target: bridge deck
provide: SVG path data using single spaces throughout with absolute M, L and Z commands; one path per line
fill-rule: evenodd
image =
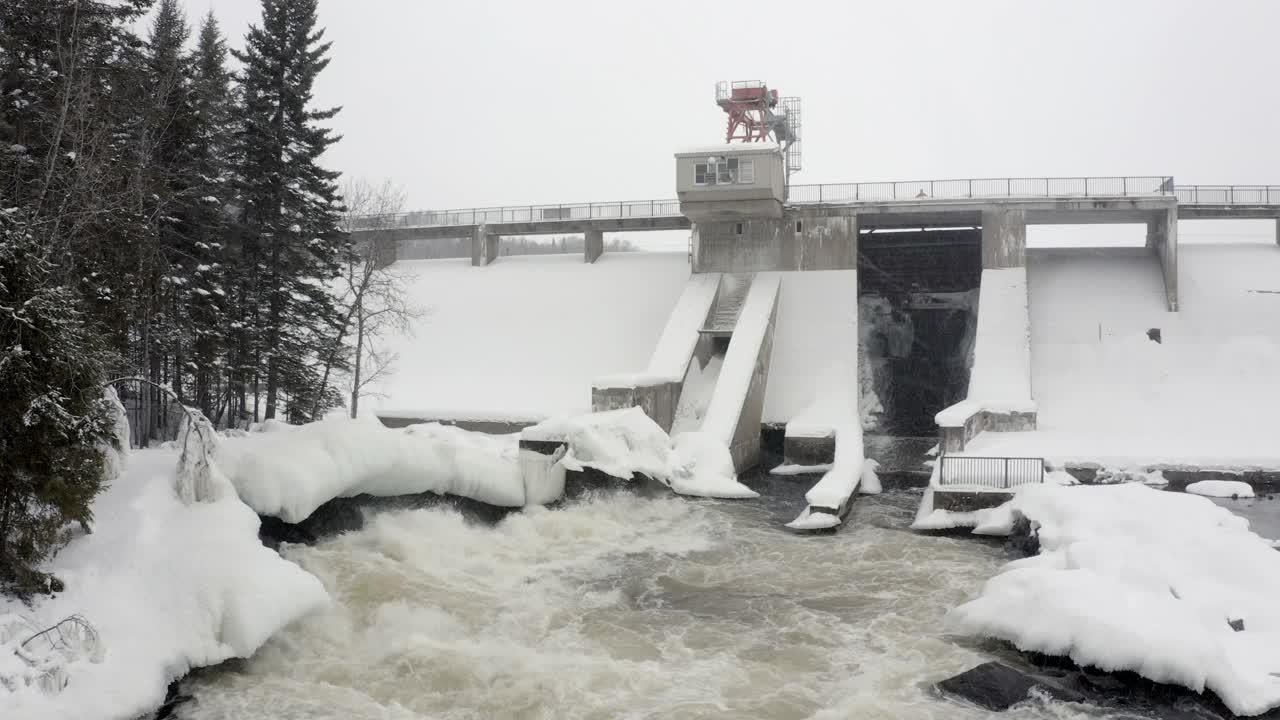
M 1169 177 L 1046 178 L 1012 178 L 801 185 L 791 187 L 788 206 L 820 213 L 859 213 L 880 227 L 953 222 L 960 225 L 977 224 L 982 208 L 1017 206 L 1028 211 L 1028 223 L 1061 224 L 1108 222 L 1142 222 L 1154 212 L 1176 206 L 1179 218 L 1280 218 L 1280 186 L 1175 185 Z M 619 232 L 689 229 L 691 222 L 681 214 L 678 199 L 514 206 L 414 212 L 363 218 L 355 233 L 390 232 L 398 239 L 455 237 L 472 233 L 479 225 L 498 235 L 574 234 L 590 231 Z

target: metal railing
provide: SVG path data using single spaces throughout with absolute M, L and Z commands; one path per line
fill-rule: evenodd
M 1175 194 L 1179 203 L 1186 204 L 1237 205 L 1280 205 L 1280 186 L 1272 185 L 1177 185 Z
M 1112 197 L 1172 195 L 1174 187 L 1172 178 L 1167 176 L 1132 176 L 1126 177 L 1001 178 L 991 178 L 801 185 L 793 185 L 789 190 L 789 203 L 800 204 L 890 201 L 901 200 L 1012 198 Z
M 1008 457 L 989 457 L 942 455 L 938 481 L 944 486 L 960 486 L 1002 489 L 1008 489 L 1025 484 L 1044 482 L 1044 458 Z
M 534 222 L 671 217 L 680 215 L 679 201 L 675 199 L 516 206 L 407 212 L 389 216 L 369 216 L 358 218 L 354 224 L 354 229 L 382 229 Z
M 1128 176 L 1124 177 L 991 178 L 831 184 L 794 185 L 789 188 L 788 203 L 800 205 L 813 204 L 924 200 L 1167 196 L 1175 194 L 1173 179 L 1167 176 Z M 494 207 L 412 212 L 356 219 L 356 230 L 592 220 L 674 217 L 681 215 L 678 199 Z M 1178 186 L 1175 191 L 1181 202 L 1194 202 L 1186 198 L 1226 192 L 1215 196 L 1235 198 L 1234 202 L 1256 202 L 1255 197 L 1269 198 L 1271 203 L 1280 198 L 1280 186 Z

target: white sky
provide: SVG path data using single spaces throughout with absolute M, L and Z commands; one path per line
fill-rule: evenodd
M 338 170 L 376 180 L 388 177 L 405 189 L 410 209 L 674 197 L 674 149 L 722 140 L 724 117 L 713 101 L 715 80 L 758 79 L 803 100 L 805 169 L 794 180 L 803 183 L 970 177 L 1173 174 L 1179 183 L 1280 183 L 1280 148 L 1275 131 L 1280 104 L 1279 3 L 1268 0 L 1075 0 L 1058 2 L 921 0 L 861 2 L 756 2 L 553 0 L 518 2 L 415 0 L 320 0 L 321 21 L 333 43 L 331 64 L 317 83 L 319 104 L 344 106 L 332 125 L 345 136 L 325 160 Z M 259 15 L 258 0 L 187 0 L 191 21 L 212 8 L 234 46 Z

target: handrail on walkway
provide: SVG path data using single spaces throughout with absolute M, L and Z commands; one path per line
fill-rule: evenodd
M 1044 481 L 1044 458 L 1012 457 L 985 457 L 945 454 L 940 458 L 939 481 L 940 486 L 955 486 L 1000 489 L 1009 489 L 1025 484 L 1040 483 Z
M 1179 203 L 1184 204 L 1228 205 L 1271 205 L 1280 204 L 1280 185 L 1178 185 L 1175 189 L 1175 194 Z
M 1100 176 L 1096 177 L 1050 177 L 992 178 L 794 185 L 789 188 L 788 202 L 795 205 L 834 204 L 865 202 L 1023 198 L 1090 198 L 1173 196 L 1182 204 L 1271 205 L 1280 204 L 1280 185 L 1175 185 L 1172 176 Z M 355 230 L 376 230 L 402 228 L 469 226 L 485 224 L 506 224 L 677 217 L 681 215 L 679 199 L 486 207 L 363 216 L 355 220 Z

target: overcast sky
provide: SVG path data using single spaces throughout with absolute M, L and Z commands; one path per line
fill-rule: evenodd
M 794 180 L 803 183 L 974 177 L 1173 174 L 1179 183 L 1279 183 L 1280 2 L 1265 0 L 992 1 L 916 0 L 861 2 L 548 1 L 320 0 L 321 21 L 334 48 L 316 89 L 319 103 L 344 107 L 332 124 L 345 136 L 325 160 L 334 169 L 375 180 L 389 178 L 404 188 L 411 209 L 674 197 L 674 149 L 723 140 L 724 115 L 713 102 L 716 80 L 759 79 L 803 102 L 804 169 Z M 235 46 L 259 15 L 258 0 L 187 0 L 192 19 L 212 8 Z

